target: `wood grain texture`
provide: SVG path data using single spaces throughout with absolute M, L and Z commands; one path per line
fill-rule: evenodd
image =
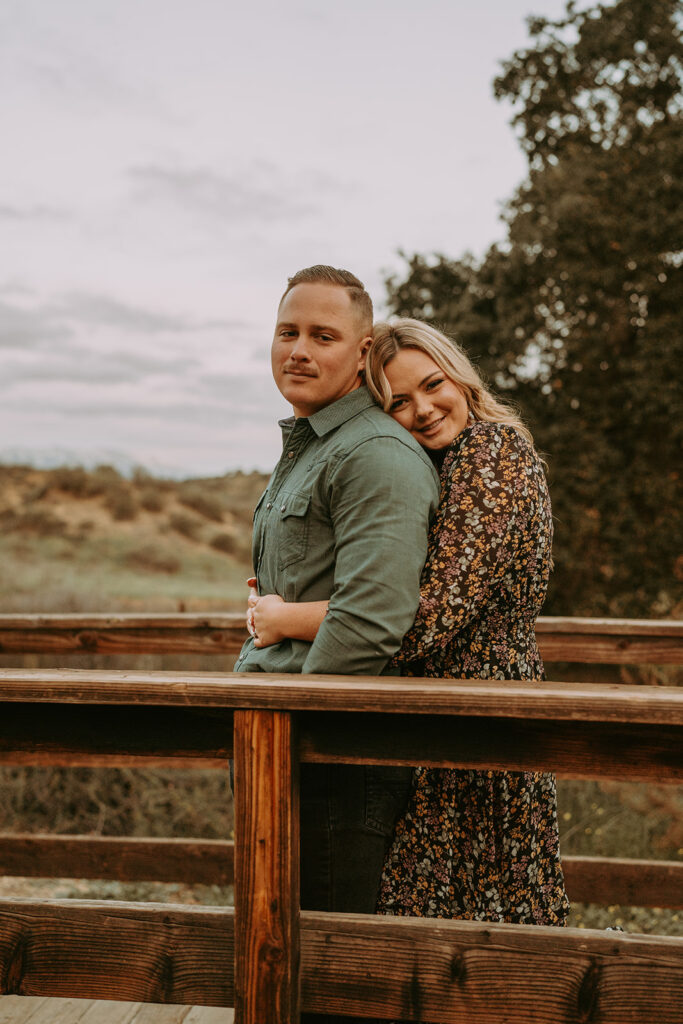
M 653 1024 L 680 1024 L 683 1001 L 683 940 L 532 926 L 522 926 L 306 913 L 302 917 L 302 1001 L 305 1011 L 446 1024 Z
M 416 715 L 434 714 L 556 720 L 633 722 L 683 725 L 683 689 L 655 686 L 629 686 L 612 684 L 500 680 L 239 673 L 210 673 L 150 672 L 74 669 L 1 669 L 0 674 L 0 702 L 150 705 L 155 707 L 256 708 L 286 711 L 302 710 L 400 713 Z
M 233 941 L 232 914 L 212 908 L 190 909 L 161 905 L 84 901 L 36 901 L 0 901 L 0 994 L 124 1000 L 144 1002 L 223 1006 L 233 1004 Z
M 235 1007 L 238 1024 L 298 1024 L 300 1013 L 299 967 L 300 961 L 299 921 L 299 820 L 298 781 L 293 718 L 284 712 L 241 710 L 235 712 L 234 730 L 235 784 L 235 901 L 236 923 L 235 946 Z
M 568 895 L 572 902 L 592 902 L 604 905 L 615 904 L 634 906 L 664 907 L 674 909 L 683 908 L 683 862 L 591 857 L 563 857 L 562 862 Z
M 23 653 L 44 653 L 95 652 L 104 654 L 155 653 L 231 654 L 238 652 L 247 636 L 243 615 L 201 615 L 187 614 L 147 615 L 0 615 L 0 652 Z M 683 622 L 668 620 L 634 620 L 560 617 L 541 617 L 537 623 L 537 636 L 543 657 L 547 662 L 558 661 L 617 664 L 642 663 L 683 664 Z
M 132 838 L 90 836 L 9 834 L 0 834 L 0 876 L 46 877 L 51 878 L 96 878 L 130 881 L 188 882 L 192 884 L 231 885 L 234 878 L 234 843 L 219 840 Z
M 640 936 L 586 930 L 302 912 L 301 918 L 303 1011 L 456 1024 L 678 1024 L 683 1003 L 683 940 L 668 937 Z M 38 904 L 0 902 L 0 990 L 78 998 L 130 998 L 136 1001 L 174 1002 L 191 992 L 197 1005 L 231 1005 L 233 997 L 232 976 L 233 913 L 229 910 L 72 901 Z
M 399 764 L 438 767 L 551 771 L 569 778 L 602 778 L 675 784 L 683 780 L 683 727 L 612 722 L 530 720 L 456 716 L 440 716 L 331 714 L 310 712 L 299 714 L 300 760 L 313 763 Z

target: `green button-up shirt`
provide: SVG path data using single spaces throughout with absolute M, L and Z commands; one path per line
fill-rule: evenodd
M 245 643 L 235 668 L 240 671 L 380 674 L 413 621 L 419 600 L 419 579 L 426 555 L 429 520 L 438 502 L 438 477 L 427 455 L 406 431 L 376 405 L 366 387 L 361 387 L 307 418 L 282 420 L 283 453 L 255 512 L 253 550 L 259 594 L 277 593 L 287 601 L 329 600 L 329 609 L 313 644 L 291 640 L 257 650 L 251 639 Z

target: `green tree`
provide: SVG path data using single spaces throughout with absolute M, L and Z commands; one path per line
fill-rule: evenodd
M 388 281 L 392 311 L 433 320 L 460 338 L 494 384 L 521 406 L 549 463 L 556 520 L 555 581 L 548 610 L 558 613 L 652 615 L 680 614 L 681 577 L 680 474 L 683 415 L 680 385 L 683 347 L 676 314 L 681 307 L 683 216 L 683 55 L 679 5 L 673 0 L 620 0 L 616 4 L 579 11 L 570 3 L 562 20 L 529 19 L 532 46 L 513 55 L 494 84 L 496 95 L 513 103 L 515 125 L 529 161 L 529 174 L 507 206 L 508 244 L 491 249 L 483 260 L 411 257 L 405 281 Z

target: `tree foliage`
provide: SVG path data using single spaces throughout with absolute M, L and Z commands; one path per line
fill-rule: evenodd
M 530 47 L 513 55 L 494 84 L 496 95 L 513 103 L 515 125 L 529 161 L 528 176 L 506 206 L 507 243 L 492 248 L 484 259 L 410 256 L 405 279 L 387 281 L 392 312 L 429 319 L 459 338 L 497 389 L 521 406 L 549 463 L 556 520 L 555 582 L 548 610 L 569 614 L 679 615 L 683 563 L 680 520 L 680 474 L 683 422 L 680 383 L 683 349 L 677 315 L 681 307 L 683 216 L 683 47 L 680 6 L 674 0 L 623 0 L 579 11 L 571 2 L 562 20 L 529 19 Z

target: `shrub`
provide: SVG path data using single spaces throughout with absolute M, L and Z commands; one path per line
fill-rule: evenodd
M 114 519 L 120 521 L 133 520 L 137 517 L 138 511 L 138 506 L 134 497 L 128 489 L 120 486 L 118 487 L 112 486 L 107 491 L 105 499 L 105 505 L 112 515 Z
M 177 573 L 181 567 L 181 560 L 171 552 L 158 545 L 150 544 L 130 551 L 125 559 L 126 563 L 134 569 L 140 569 L 150 572 L 172 574 Z
M 82 467 L 60 467 L 51 471 L 49 478 L 52 486 L 64 492 L 80 497 L 86 497 L 90 492 L 89 488 L 90 480 L 89 474 Z
M 223 521 L 223 507 L 220 501 L 214 496 L 206 493 L 196 488 L 191 488 L 186 490 L 181 490 L 179 497 L 180 503 L 196 512 L 205 518 L 219 523 Z
M 169 519 L 169 524 L 172 529 L 184 536 L 193 540 L 197 540 L 201 524 L 198 519 L 179 513 L 173 513 Z
M 223 532 L 215 535 L 210 542 L 210 546 L 214 549 L 223 553 L 231 555 L 235 554 L 238 546 L 235 537 L 227 533 Z
M 150 512 L 158 512 L 162 510 L 165 504 L 164 497 L 160 492 L 152 487 L 148 486 L 142 492 L 139 498 L 139 502 L 142 508 Z
M 43 536 L 61 536 L 66 532 L 67 524 L 59 517 L 47 509 L 29 508 L 21 513 L 11 510 L 6 510 L 0 514 L 0 528 L 5 532 L 20 532 L 33 533 Z

